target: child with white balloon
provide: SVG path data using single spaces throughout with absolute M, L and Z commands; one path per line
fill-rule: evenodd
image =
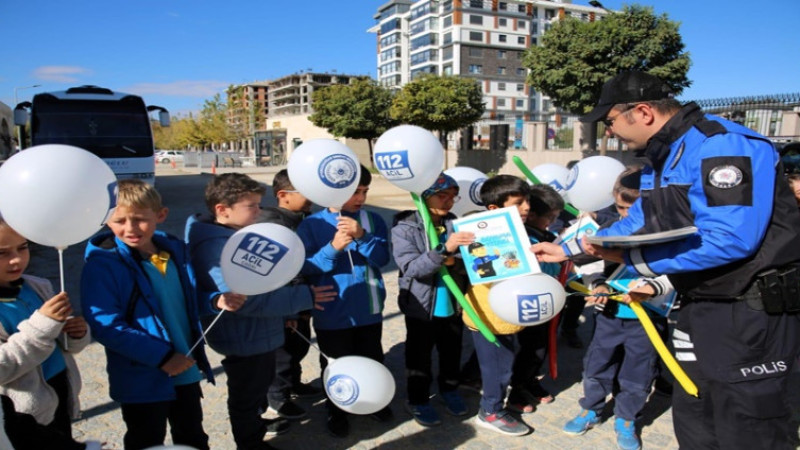
M 305 247 L 306 259 L 302 272 L 313 285 L 334 285 L 338 295 L 335 299 L 322 305 L 318 303 L 312 311 L 313 323 L 321 352 L 332 359 L 352 355 L 367 357 L 379 362 L 383 362 L 382 333 L 382 313 L 385 296 L 385 289 L 380 269 L 389 262 L 388 230 L 385 223 L 378 214 L 363 209 L 372 178 L 369 170 L 361 165 L 357 189 L 341 208 L 328 207 L 306 218 L 299 226 L 297 232 Z M 329 396 L 325 401 L 328 410 L 327 429 L 334 437 L 345 437 L 350 433 L 347 415 Z M 391 409 L 387 406 L 372 415 L 377 421 L 389 421 L 392 417 Z M 320 356 L 320 363 L 324 371 L 328 362 L 325 356 Z
M 110 231 L 97 234 L 89 240 L 85 253 L 86 263 L 81 275 L 82 309 L 96 340 L 105 347 L 111 399 L 120 403 L 127 430 L 124 439 L 125 448 L 144 448 L 163 444 L 169 422 L 173 443 L 208 449 L 208 437 L 202 426 L 201 380 L 213 381 L 213 375 L 202 346 L 198 346 L 190 353 L 190 345 L 202 331 L 198 317 L 203 306 L 198 300 L 185 244 L 180 239 L 157 230 L 157 226 L 165 220 L 168 212 L 154 187 L 139 180 L 121 180 L 118 184 L 117 206 L 107 222 Z
M 462 291 L 466 288 L 467 280 L 458 250 L 460 245 L 468 245 L 474 241 L 474 234 L 469 232 L 453 232 L 451 221 L 456 217 L 449 211 L 458 199 L 459 185 L 452 177 L 443 173 L 430 188 L 422 192 L 421 196 L 428 208 L 431 219 L 443 243 L 431 249 L 420 213 L 411 209 L 397 214 L 391 231 L 393 256 L 399 268 L 399 284 L 398 304 L 405 317 L 406 330 L 405 359 L 407 378 L 407 408 L 417 422 L 424 426 L 435 426 L 441 423 L 438 413 L 430 404 L 430 384 L 433 378 L 431 363 L 432 352 L 435 346 L 439 359 L 439 374 L 437 378 L 440 397 L 448 413 L 454 416 L 464 416 L 468 411 L 458 391 L 463 325 L 459 314 L 460 309 L 446 287 L 438 271 L 442 265 L 448 266 L 451 274 L 459 284 Z
M 0 391 L 7 416 L 0 424 L 7 432 L 12 443 L 19 448 L 35 443 L 44 448 L 83 449 L 85 445 L 72 440 L 71 420 L 79 414 L 80 375 L 72 354 L 81 351 L 91 340 L 86 321 L 81 317 L 73 317 L 69 298 L 65 292 L 54 294 L 50 281 L 24 273 L 30 260 L 28 240 L 16 232 L 0 216 L 0 362 Z M 18 416 L 26 416 L 28 427 L 24 430 L 16 427 L 26 421 L 13 421 Z M 68 339 L 69 345 L 63 345 Z M 26 430 L 37 435 L 32 436 Z
M 202 319 L 206 327 L 206 339 L 210 347 L 223 356 L 222 364 L 227 377 L 228 397 L 227 406 L 233 436 L 238 448 L 271 448 L 263 441 L 265 436 L 279 434 L 288 431 L 289 423 L 285 418 L 265 419 L 260 416 L 268 409 L 268 391 L 275 374 L 275 352 L 284 342 L 284 318 L 312 308 L 314 290 L 304 284 L 290 285 L 291 278 L 277 282 L 283 287 L 259 295 L 256 288 L 246 296 L 232 291 L 224 277 L 231 255 L 223 261 L 226 245 L 238 231 L 256 223 L 261 213 L 260 203 L 266 188 L 245 174 L 229 173 L 216 176 L 207 185 L 205 193 L 206 204 L 211 215 L 195 214 L 187 220 L 186 239 L 196 273 L 198 290 L 202 297 L 212 298 L 217 309 Z M 241 278 L 230 278 L 241 287 Z

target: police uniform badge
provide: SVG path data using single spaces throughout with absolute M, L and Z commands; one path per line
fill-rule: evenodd
M 739 168 L 733 165 L 720 165 L 711 169 L 708 175 L 708 182 L 716 188 L 725 189 L 733 188 L 741 183 L 743 179 L 743 173 Z

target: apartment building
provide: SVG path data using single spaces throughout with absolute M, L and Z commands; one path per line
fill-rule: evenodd
M 605 9 L 575 4 L 568 0 L 416 0 L 392 0 L 380 6 L 374 17 L 377 23 L 370 31 L 377 34 L 377 77 L 380 84 L 392 88 L 399 88 L 421 74 L 457 75 L 477 79 L 482 87 L 486 109 L 484 122 L 550 121 L 556 112 L 548 98 L 535 91 L 525 83 L 527 71 L 522 65 L 523 52 L 530 46 L 539 44 L 542 34 L 549 30 L 554 22 L 569 15 L 586 21 L 596 20 L 609 12 Z

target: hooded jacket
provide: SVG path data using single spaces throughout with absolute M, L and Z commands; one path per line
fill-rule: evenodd
M 92 237 L 88 242 L 85 253 L 86 262 L 81 277 L 82 311 L 96 340 L 105 347 L 111 399 L 123 403 L 134 403 L 168 401 L 175 400 L 175 390 L 170 376 L 160 368 L 175 352 L 164 321 L 160 303 L 142 266 L 140 255 L 108 231 Z M 171 260 L 177 268 L 183 291 L 184 300 L 191 332 L 191 342 L 196 342 L 202 334 L 199 319 L 199 309 L 193 270 L 189 264 L 184 242 L 157 230 L 151 240 L 161 250 L 168 252 Z M 198 345 L 191 354 L 208 381 L 213 383 L 213 375 L 202 345 Z
M 311 308 L 313 304 L 312 293 L 308 286 L 300 284 L 288 284 L 269 293 L 250 296 L 238 311 L 221 313 L 217 322 L 206 335 L 206 340 L 211 348 L 223 355 L 248 356 L 269 352 L 281 347 L 284 342 L 284 318 Z M 186 240 L 193 265 L 197 274 L 197 285 L 201 298 L 214 299 L 219 295 L 231 291 L 223 279 L 220 264 L 220 259 L 224 245 L 236 230 L 216 223 L 209 217 L 197 214 L 188 218 L 186 226 Z M 201 318 L 206 328 L 211 324 L 219 313 L 209 300 L 209 314 Z

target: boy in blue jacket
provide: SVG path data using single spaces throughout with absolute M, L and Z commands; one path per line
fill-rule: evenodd
M 105 346 L 111 398 L 121 404 L 122 415 L 127 427 L 124 442 L 125 449 L 139 449 L 163 445 L 169 421 L 173 443 L 208 450 L 208 437 L 203 429 L 200 380 L 213 381 L 213 376 L 202 345 L 198 345 L 189 356 L 188 351 L 201 335 L 198 303 L 194 285 L 194 275 L 188 261 L 185 245 L 181 240 L 156 230 L 157 225 L 165 220 L 168 210 L 163 207 L 158 192 L 151 186 L 138 180 L 121 180 L 118 185 L 117 207 L 107 223 L 111 231 L 98 234 L 89 240 L 85 253 L 86 263 L 81 276 L 82 307 L 84 315 L 96 340 Z
M 362 165 L 359 184 L 354 194 L 339 210 L 327 208 L 308 217 L 299 226 L 297 232 L 304 244 L 307 258 L 302 271 L 314 285 L 334 285 L 338 295 L 334 300 L 323 305 L 316 305 L 312 313 L 315 331 L 321 351 L 328 356 L 334 358 L 352 355 L 364 356 L 383 363 L 382 334 L 382 312 L 386 295 L 380 269 L 390 261 L 387 226 L 377 214 L 363 210 L 371 180 L 371 173 Z M 327 429 L 334 437 L 345 437 L 349 432 L 349 425 L 346 414 L 327 399 L 326 404 L 328 411 Z M 388 421 L 393 416 L 388 406 L 372 416 L 378 421 Z M 321 356 L 320 361 L 323 371 L 327 364 L 327 360 Z
M 280 434 L 288 429 L 288 422 L 284 419 L 270 421 L 260 418 L 267 408 L 267 393 L 275 375 L 275 351 L 284 344 L 284 318 L 312 307 L 312 290 L 306 285 L 293 285 L 289 284 L 271 292 L 247 297 L 247 301 L 237 311 L 220 315 L 217 323 L 207 332 L 206 339 L 212 349 L 225 356 L 222 363 L 228 379 L 228 410 L 234 439 L 238 449 L 251 449 L 272 448 L 262 441 L 267 434 Z M 214 177 L 206 187 L 205 198 L 211 216 L 198 214 L 189 217 L 186 228 L 186 238 L 192 261 L 197 273 L 199 291 L 211 298 L 222 296 L 238 302 L 244 300 L 244 296 L 230 291 L 222 276 L 220 262 L 222 250 L 229 237 L 238 230 L 257 222 L 260 214 L 260 203 L 265 190 L 264 186 L 244 174 L 230 173 Z M 216 318 L 214 314 L 203 317 L 204 323 L 208 325 Z

